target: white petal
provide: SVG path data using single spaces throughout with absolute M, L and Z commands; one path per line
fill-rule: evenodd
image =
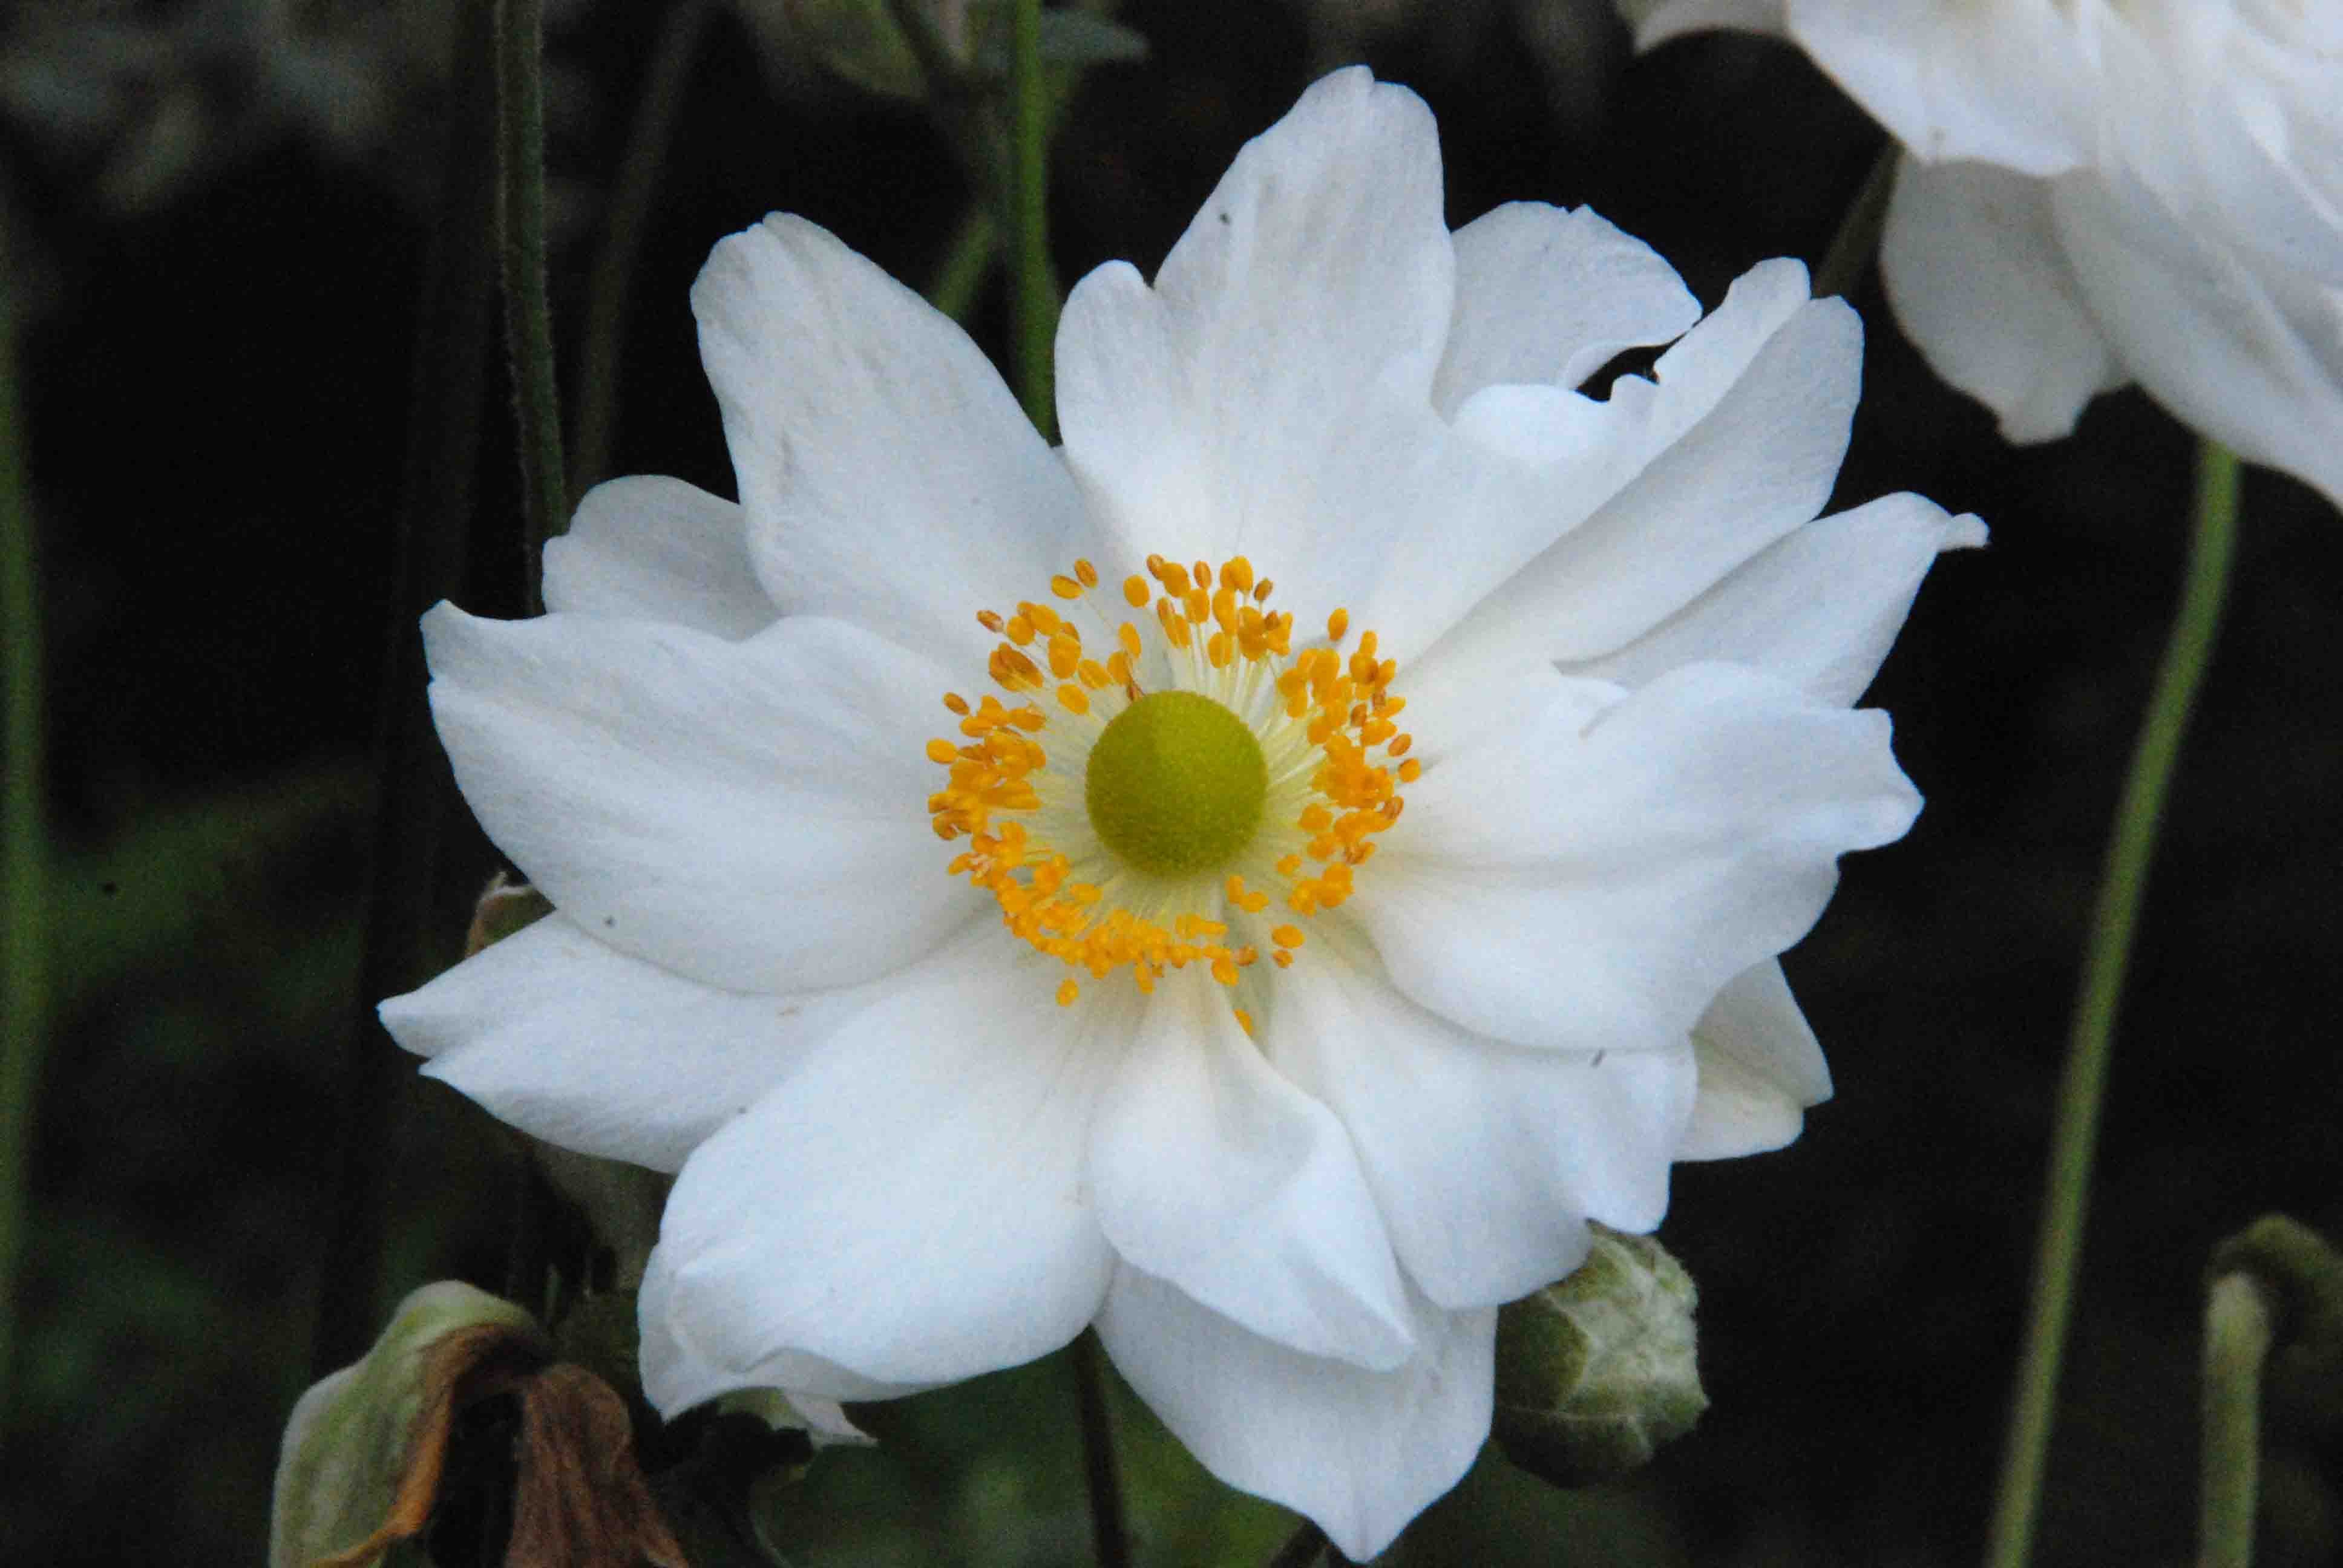
M 424 618 L 435 719 L 467 800 L 492 839 L 558 907 L 601 940 L 691 979 L 740 991 L 792 992 L 856 981 L 918 958 L 970 917 L 982 895 L 951 885 L 923 807 L 940 775 L 920 747 L 938 728 L 943 678 L 928 663 L 867 632 L 839 622 L 792 618 L 742 643 L 659 623 L 555 615 L 520 622 L 483 621 L 443 604 Z
M 2057 183 L 2051 202 L 2056 233 L 2074 266 L 2081 293 L 2117 354 L 2148 392 L 2185 422 L 2234 448 L 2243 457 L 2291 473 L 2343 507 L 2343 289 L 2250 265 L 2242 252 L 2162 210 L 2137 186 L 2079 176 Z
M 1731 980 L 1694 1029 L 1693 1042 L 1698 1063 L 1698 1098 L 1675 1158 L 1685 1160 L 1722 1159 L 1780 1147 L 1795 1140 L 1802 1129 L 1804 1109 L 1827 1099 L 1833 1089 L 1820 1047 L 1788 988 L 1778 963 L 1769 960 Z
M 1413 1351 L 1404 1293 L 1382 1221 L 1345 1131 L 1325 1106 L 1293 1087 L 1264 1060 L 1231 1014 L 1227 991 L 1196 968 L 1168 975 L 1143 1006 L 1136 1040 L 1099 1108 L 1089 1169 L 1101 1226 L 1121 1257 L 1246 1327 L 1300 1351 L 1384 1369 L 1402 1363 Z
M 1825 702 L 1851 705 L 1868 686 L 1909 611 L 1920 582 L 1940 551 L 1984 545 L 1985 526 L 1972 515 L 1952 516 L 1918 496 L 1900 494 L 1809 523 L 1761 552 L 1683 610 L 1613 654 L 1564 667 L 1564 673 L 1638 688 L 1683 665 L 1711 660 L 1749 665 L 1791 681 Z
M 543 591 L 547 608 L 553 611 L 671 622 L 737 641 L 771 626 L 780 614 L 757 580 L 747 543 L 742 508 L 676 478 L 634 476 L 598 485 L 581 501 L 567 532 L 546 543 Z
M 1929 160 L 1975 159 L 2039 176 L 2073 168 L 2093 156 L 2098 77 L 2086 38 L 2062 6 L 2027 0 L 1787 0 L 1788 31 L 1826 73 L 1919 157 Z
M 1348 906 L 1368 928 L 1398 987 L 1423 1005 L 1476 1032 L 1521 1044 L 1584 1050 L 1674 1049 L 1731 977 L 1789 947 L 1813 925 L 1835 886 L 1837 855 L 1899 838 L 1916 814 L 1920 801 L 1891 756 L 1886 715 L 1823 706 L 1783 682 L 1735 666 L 1699 665 L 1671 672 L 1585 720 L 1587 684 L 1553 677 L 1547 690 L 1525 689 L 1520 721 L 1427 770 L 1408 792 L 1408 811 Z
M 1433 393 L 1434 407 L 1450 418 L 1465 397 L 1497 383 L 1550 383 L 1574 387 L 1622 349 L 1669 342 L 1699 320 L 1699 306 L 1674 272 L 1650 246 L 1622 233 L 1587 208 L 1566 210 L 1531 201 L 1501 206 L 1454 233 L 1456 277 L 1454 312 Z
M 1127 264 L 1108 265 L 1081 280 L 1067 301 L 1057 342 L 1058 388 L 1067 464 L 1134 559 L 1157 550 L 1179 559 L 1247 552 L 1261 569 L 1282 577 L 1321 564 L 1312 541 L 1342 538 L 1351 518 L 1328 515 L 1326 465 L 1345 447 L 1349 411 L 1383 397 L 1431 418 L 1428 392 L 1450 320 L 1455 262 L 1442 214 L 1440 156 L 1431 116 L 1415 95 L 1353 68 L 1321 79 L 1276 126 L 1247 145 L 1166 260 L 1151 290 Z
M 1588 1218 L 1634 1232 L 1654 1228 L 1666 1210 L 1668 1167 L 1692 1106 L 1695 1074 L 1690 1050 L 1587 1053 L 1523 1050 L 1475 1036 L 1420 1008 L 1381 980 L 1353 968 L 1314 939 L 1300 961 L 1279 978 L 1271 1036 L 1278 1066 L 1333 1109 L 1349 1129 L 1406 1271 L 1433 1302 L 1447 1308 L 1489 1306 L 1517 1299 L 1565 1275 L 1585 1257 Z
M 1098 1325 L 1102 1342 L 1125 1379 L 1207 1469 L 1226 1483 L 1295 1509 L 1318 1523 L 1345 1557 L 1363 1563 L 1382 1553 L 1413 1517 L 1463 1476 L 1488 1434 L 1492 1407 L 1494 1310 L 1446 1313 L 1425 1306 L 1415 1358 L 1391 1372 L 1372 1372 L 1338 1361 L 1310 1357 L 1252 1333 L 1185 1297 L 1172 1286 L 1127 1267 L 1118 1271 Z
M 668 1414 L 730 1387 L 778 1386 L 830 1398 L 859 1398 L 872 1382 L 896 1387 L 943 1383 L 1030 1360 L 1069 1342 L 1096 1313 L 1112 1262 L 1086 1194 L 1081 1161 L 1093 1104 L 1114 1060 L 1111 1030 L 1129 1021 L 1103 1001 L 1068 1010 L 1052 1000 L 1059 970 L 988 924 L 923 965 L 866 988 L 866 1005 L 823 1040 L 778 1087 L 691 1155 L 672 1191 L 644 1289 L 643 1316 L 667 1337 L 658 1351 L 645 1339 L 645 1389 Z
M 425 1070 L 520 1130 L 564 1148 L 672 1172 L 716 1129 L 759 1099 L 841 1014 L 837 993 L 799 997 L 743 995 L 695 982 L 600 943 L 558 912 L 497 943 L 414 991 L 381 1003 L 382 1021 L 403 1048 L 433 1060 Z
M 993 639 L 975 623 L 976 612 L 1037 597 L 1088 548 L 1078 500 L 1061 464 L 1027 419 L 985 357 L 953 323 L 816 225 L 781 215 L 718 245 L 692 291 L 703 358 L 719 400 L 758 571 L 769 595 L 789 612 L 836 616 L 980 672 Z
M 1882 238 L 1882 279 L 1900 326 L 1942 378 L 1995 410 L 2006 437 L 2016 443 L 2065 437 L 2089 398 L 2128 379 L 2078 294 L 2076 278 L 2052 229 L 2046 183 L 1982 163 L 1920 164 L 1906 158 L 1899 169 Z
M 1424 729 L 1418 744 L 1443 745 L 1457 736 L 1441 726 L 1450 703 L 1467 703 L 1491 676 L 1559 658 L 1586 658 L 1614 650 L 1673 615 L 1767 545 L 1815 516 L 1828 497 L 1844 450 L 1860 378 L 1861 331 L 1854 313 L 1838 299 L 1809 300 L 1805 269 L 1793 260 L 1757 266 L 1735 283 L 1723 304 L 1658 360 L 1655 383 L 1624 376 L 1613 387 L 1604 415 L 1625 470 L 1593 515 L 1526 563 L 1403 675 L 1403 686 Z M 1506 391 L 1497 387 L 1467 403 L 1467 417 L 1483 400 Z

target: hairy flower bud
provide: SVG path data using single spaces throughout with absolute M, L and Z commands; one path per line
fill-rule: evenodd
M 1557 1485 L 1581 1485 L 1622 1474 L 1645 1464 L 1661 1445 L 1690 1430 L 1708 1403 L 1697 1375 L 1694 1324 L 1695 1286 L 1681 1264 L 1649 1237 L 1617 1232 L 1595 1223 L 1587 1261 L 1565 1279 L 1501 1310 L 1496 1344 L 1494 1433 L 1513 1462 Z

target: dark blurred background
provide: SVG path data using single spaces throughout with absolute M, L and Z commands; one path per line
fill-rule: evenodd
M 433 5 L 216 2 L 18 8 L 0 27 L 0 146 L 50 625 L 50 770 L 62 1016 L 40 1089 L 17 1406 L 0 1484 L 0 1556 L 13 1562 L 243 1563 L 262 1556 L 277 1433 L 307 1372 L 358 946 L 372 734 L 410 357 L 444 80 Z M 1850 860 L 1835 904 L 1786 965 L 1835 1066 L 1839 1092 L 1785 1152 L 1681 1171 L 1664 1237 L 1699 1280 L 1709 1414 L 1635 1482 L 1578 1494 L 1544 1491 L 1491 1454 L 1405 1541 L 1404 1563 L 1954 1563 L 1980 1549 L 2020 1322 L 2055 1081 L 2098 855 L 2178 580 L 2193 438 L 2135 391 L 2100 399 L 2070 440 L 2018 450 L 1922 366 L 1865 277 L 1866 389 L 1835 507 L 1906 488 L 1988 520 L 1994 545 L 1943 562 L 1875 690 L 1929 808 L 1904 844 Z M 2233 608 L 2177 780 L 2125 1008 L 2038 1562 L 2183 1563 L 2191 1535 L 2199 1272 L 2214 1241 L 2272 1208 L 2340 1231 L 2336 988 L 2343 519 L 2293 481 L 2249 471 Z M 1706 305 L 1757 259 L 1820 256 L 1881 146 L 1879 131 L 1788 47 L 1704 36 L 1634 60 L 1606 10 L 1555 0 L 1445 4 L 1132 0 L 1120 10 L 1153 55 L 1090 76 L 1053 154 L 1054 252 L 1066 279 L 1118 256 L 1153 267 L 1242 141 L 1272 123 L 1318 70 L 1357 57 L 1424 95 L 1442 124 L 1452 223 L 1513 197 L 1592 206 L 1670 258 Z M 933 276 L 970 192 L 923 113 L 828 77 L 740 3 L 713 16 L 664 163 L 635 284 L 613 471 L 670 473 L 730 493 L 719 425 L 698 367 L 686 288 L 713 241 L 776 208 L 805 213 L 917 286 Z M 884 1448 L 825 1455 L 778 1513 L 798 1563 L 1081 1563 L 1088 1551 L 1068 1382 L 1051 1362 L 873 1412 Z M 565 370 L 574 367 L 594 246 L 666 6 L 574 0 L 549 25 L 554 318 Z M 384 1302 L 432 1277 L 501 1279 L 512 1165 L 492 1123 L 400 1069 Z M 1262 1561 L 1290 1521 L 1212 1485 L 1129 1399 L 1118 1405 L 1149 1563 Z M 488 387 L 470 607 L 515 614 L 515 473 L 507 391 Z M 2313 1563 L 2334 1543 L 2333 1457 L 2280 1457 L 2270 1483 L 2306 1523 L 2266 1560 Z M 467 824 L 447 849 L 448 942 L 494 856 Z M 998 358 L 1005 318 L 996 283 L 970 323 Z

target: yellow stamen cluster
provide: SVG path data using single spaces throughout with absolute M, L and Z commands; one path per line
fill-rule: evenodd
M 1036 949 L 1100 980 L 1126 966 L 1144 993 L 1168 970 L 1200 962 L 1222 984 L 1235 987 L 1266 950 L 1276 967 L 1289 967 L 1306 937 L 1301 925 L 1262 920 L 1273 900 L 1304 920 L 1349 899 L 1355 875 L 1403 809 L 1398 788 L 1421 770 L 1395 721 L 1405 702 L 1390 692 L 1396 661 L 1378 657 L 1374 632 L 1363 632 L 1346 658 L 1348 612 L 1329 616 L 1325 643 L 1292 652 L 1293 616 L 1263 608 L 1275 586 L 1239 556 L 1214 569 L 1154 557 L 1119 585 L 1124 604 L 1141 614 L 1113 626 L 1107 657 L 1094 658 L 1080 629 L 1047 603 L 1020 602 L 1011 616 L 982 610 L 978 620 L 1000 638 L 987 672 L 1011 701 L 945 695 L 962 739 L 929 740 L 926 753 L 950 775 L 927 804 L 939 838 L 969 841 L 948 869 L 994 894 L 1008 929 Z M 1270 766 L 1270 794 L 1260 829 L 1226 866 L 1193 876 L 1155 876 L 1121 863 L 1101 841 L 1082 806 L 1083 772 L 1091 749 L 1109 723 L 1147 694 L 1142 680 L 1200 693 L 1224 706 L 1252 731 Z M 1088 599 L 1101 578 L 1089 560 L 1051 579 L 1051 597 L 1070 606 Z M 1076 1000 L 1079 982 L 1068 978 L 1056 990 L 1061 1005 Z M 1237 1007 L 1240 1022 L 1251 1032 L 1252 1013 Z

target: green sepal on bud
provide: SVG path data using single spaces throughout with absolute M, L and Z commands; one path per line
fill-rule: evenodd
M 2343 1432 L 2343 1255 L 2318 1231 L 2287 1215 L 2268 1214 L 2216 1245 L 2207 1270 L 2207 1283 L 2238 1273 L 2251 1278 L 2267 1296 L 2276 1318 L 2267 1374 L 2267 1414 L 2273 1431 L 2293 1439 L 2324 1443 Z
M 1593 1245 L 1584 1264 L 1562 1281 L 1500 1310 L 1495 1352 L 1493 1434 L 1513 1463 L 1558 1486 L 1580 1486 L 1624 1474 L 1647 1463 L 1660 1446 L 1689 1431 L 1708 1404 L 1696 1371 L 1694 1315 L 1697 1291 L 1688 1272 L 1654 1240 L 1592 1224 Z

